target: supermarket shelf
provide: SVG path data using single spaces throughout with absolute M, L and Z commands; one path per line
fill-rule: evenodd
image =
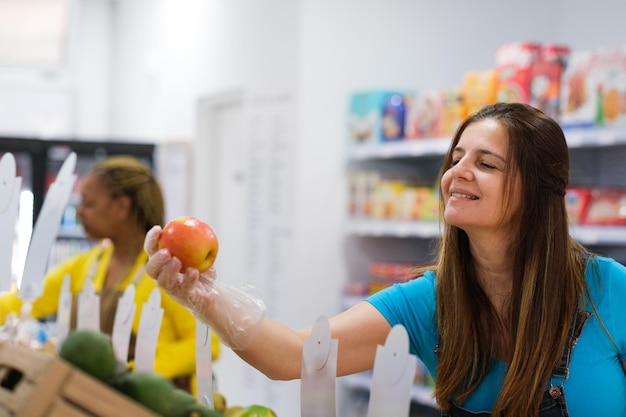
M 434 222 L 404 221 L 369 219 L 352 219 L 347 222 L 347 230 L 348 234 L 360 236 L 385 237 L 400 237 L 435 238 L 440 235 L 439 224 Z M 600 226 L 578 225 L 571 227 L 571 235 L 583 244 L 592 245 L 626 245 L 626 226 Z
M 405 221 L 393 220 L 360 219 L 352 219 L 347 222 L 347 232 L 354 235 L 369 236 L 406 237 L 433 238 L 440 235 L 439 225 L 438 222 Z
M 368 144 L 356 144 L 349 147 L 348 158 L 354 160 L 381 159 L 385 159 L 405 157 L 419 157 L 444 155 L 448 149 L 450 143 L 449 139 L 443 138 L 433 138 L 431 139 L 401 140 L 400 141 Z
M 625 145 L 626 145 L 626 127 L 619 127 L 586 128 L 568 129 L 564 129 L 564 131 L 569 148 L 595 147 Z
M 348 149 L 348 159 L 355 160 L 406 158 L 443 155 L 447 152 L 450 142 L 448 138 L 428 138 L 426 139 L 402 140 L 393 142 L 358 144 L 351 145 Z M 570 148 L 594 147 L 626 145 L 626 127 L 583 128 L 567 128 L 563 130 Z
M 570 231 L 571 235 L 577 240 L 583 244 L 588 245 L 626 245 L 626 226 L 571 226 Z
M 349 388 L 353 389 L 369 391 L 371 386 L 371 374 L 367 373 L 359 373 L 344 376 L 339 378 L 340 383 Z M 429 386 L 420 385 L 414 384 L 411 393 L 411 398 L 414 402 L 432 407 L 436 407 L 436 402 L 433 397 L 433 388 Z

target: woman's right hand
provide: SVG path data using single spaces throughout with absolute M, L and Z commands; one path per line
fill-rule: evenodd
M 175 300 L 187 308 L 200 320 L 209 325 L 225 344 L 235 349 L 245 349 L 260 328 L 266 313 L 266 306 L 249 285 L 230 285 L 222 283 L 217 280 L 214 267 L 200 273 L 197 269 L 189 268 L 183 273 L 179 272 L 183 264 L 166 249 L 158 249 L 158 243 L 162 230 L 160 226 L 154 226 L 147 234 L 143 247 L 150 257 L 146 267 L 146 272 L 157 281 L 158 285 Z
M 196 269 L 190 268 L 183 272 L 180 271 L 182 264 L 180 260 L 175 257 L 166 249 L 158 249 L 158 243 L 162 230 L 161 226 L 154 226 L 147 234 L 144 243 L 144 248 L 150 257 L 146 267 L 146 272 L 157 281 L 158 285 L 173 298 L 196 314 L 204 308 L 204 304 L 209 301 L 214 292 L 213 283 L 216 279 L 214 268 L 210 269 L 201 273 Z

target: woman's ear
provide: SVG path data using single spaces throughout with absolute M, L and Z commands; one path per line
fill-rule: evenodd
M 132 203 L 131 198 L 127 195 L 122 195 L 117 197 L 116 198 L 115 205 L 120 219 L 127 219 L 131 215 Z

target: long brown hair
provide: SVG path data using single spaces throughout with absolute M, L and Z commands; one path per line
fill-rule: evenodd
M 491 359 L 496 357 L 497 335 L 506 332 L 508 363 L 501 390 L 494 407 L 493 416 L 521 417 L 536 416 L 543 393 L 552 371 L 564 351 L 572 318 L 584 297 L 585 281 L 581 257 L 584 248 L 570 236 L 564 196 L 569 177 L 569 154 L 565 138 L 559 124 L 537 109 L 518 103 L 500 103 L 483 108 L 464 121 L 457 131 L 442 165 L 442 173 L 451 167 L 453 151 L 465 129 L 471 124 L 484 119 L 492 119 L 501 124 L 508 133 L 509 145 L 506 172 L 505 201 L 509 201 L 515 174 L 521 179 L 521 207 L 514 208 L 516 216 L 510 251 L 514 274 L 513 286 L 504 320 L 499 317 L 478 281 L 470 252 L 468 236 L 464 231 L 443 221 L 443 234 L 435 267 L 437 279 L 437 318 L 440 340 L 435 396 L 442 409 L 448 409 L 452 399 L 461 404 L 477 388 L 486 374 Z M 443 197 L 440 201 L 443 216 Z

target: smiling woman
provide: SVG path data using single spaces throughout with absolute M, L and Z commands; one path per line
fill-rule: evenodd
M 338 340 L 338 376 L 372 369 L 377 347 L 383 344 L 392 327 L 399 324 L 407 328 L 411 351 L 424 362 L 435 381 L 435 397 L 445 416 L 550 417 L 626 416 L 626 376 L 619 362 L 626 360 L 626 327 L 621 325 L 626 317 L 626 268 L 612 259 L 591 254 L 570 236 L 564 196 L 569 176 L 569 157 L 565 137 L 557 122 L 529 105 L 500 103 L 483 108 L 463 122 L 455 134 L 442 166 L 440 199 L 443 231 L 436 263 L 415 270 L 417 279 L 387 287 L 329 320 L 332 336 Z M 224 283 L 215 279 L 214 271 L 201 273 L 192 268 L 180 274 L 180 261 L 165 250 L 157 250 L 160 228 L 154 228 L 147 234 L 145 247 L 150 256 L 146 269 L 162 287 L 220 334 L 240 357 L 272 379 L 292 379 L 301 377 L 303 344 L 312 329 L 293 330 L 261 313 L 254 295 L 224 291 Z M 237 343 L 233 335 L 245 333 L 245 343 Z

